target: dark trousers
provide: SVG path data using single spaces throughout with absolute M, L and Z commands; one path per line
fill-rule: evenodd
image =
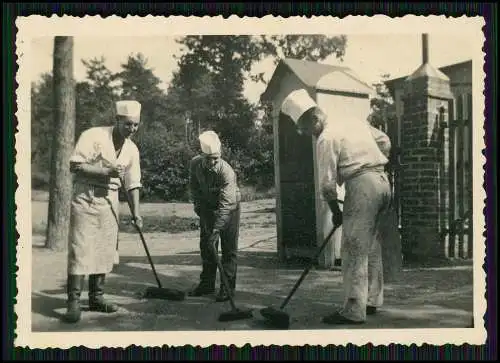
M 237 261 L 237 254 L 239 233 L 240 215 L 240 205 L 236 210 L 232 211 L 227 223 L 220 232 L 220 240 L 222 256 L 221 261 L 222 265 L 231 289 L 235 289 L 236 283 Z M 215 289 L 215 282 L 217 270 L 217 265 L 213 255 L 211 247 L 209 243 L 215 220 L 215 214 L 212 212 L 202 212 L 200 216 L 200 249 L 202 261 L 202 271 L 200 277 L 200 283 L 205 286 L 211 289 Z M 216 250 L 218 253 L 218 241 L 215 245 Z

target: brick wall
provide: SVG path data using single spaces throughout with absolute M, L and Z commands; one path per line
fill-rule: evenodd
M 446 97 L 450 94 L 449 81 L 424 76 L 408 81 L 404 97 L 404 113 L 402 119 L 402 127 L 401 144 L 402 148 L 401 161 L 403 165 L 401 176 L 401 216 L 403 252 L 408 259 L 420 259 L 439 258 L 444 256 L 443 240 L 440 236 L 443 228 L 443 203 L 447 203 L 442 189 L 447 176 L 442 173 L 443 152 L 442 147 L 443 139 L 440 133 L 440 108 L 447 105 Z

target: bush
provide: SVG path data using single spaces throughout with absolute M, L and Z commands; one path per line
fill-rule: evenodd
M 177 140 L 173 137 L 168 137 L 168 133 L 156 133 L 152 132 L 144 138 L 145 142 L 140 145 L 141 151 L 141 162 L 143 183 L 142 198 L 145 201 L 189 201 L 189 162 L 195 154 L 186 144 Z
M 224 157 L 234 169 L 238 176 L 239 185 L 252 186 L 259 191 L 266 191 L 274 186 L 274 160 L 272 135 L 264 133 L 256 133 L 250 140 L 250 150 L 232 150 L 228 147 L 224 147 Z
M 144 135 L 138 143 L 141 153 L 141 159 L 143 186 L 141 200 L 148 202 L 186 202 L 190 201 L 189 180 L 189 161 L 197 154 L 197 150 L 192 149 L 180 136 L 176 136 L 164 129 L 156 127 L 150 130 L 145 130 Z M 254 200 L 274 196 L 268 192 L 274 186 L 274 166 L 272 144 L 272 136 L 264 133 L 256 133 L 251 138 L 251 150 L 231 149 L 223 140 L 223 157 L 233 168 L 237 175 L 239 185 L 249 189 L 245 192 L 244 200 Z

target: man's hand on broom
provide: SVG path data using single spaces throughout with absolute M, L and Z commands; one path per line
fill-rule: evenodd
M 340 226 L 342 223 L 343 219 L 343 215 L 342 211 L 341 211 L 337 200 L 335 200 L 329 202 L 329 206 L 332 213 L 332 224 L 335 226 Z
M 141 216 L 134 216 L 132 219 L 132 221 L 137 228 L 141 230 L 142 230 L 143 226 L 143 220 Z
M 218 241 L 220 235 L 220 231 L 214 228 L 209 238 L 209 242 L 212 246 L 216 247 L 216 245 Z

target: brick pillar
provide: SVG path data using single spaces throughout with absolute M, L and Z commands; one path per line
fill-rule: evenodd
M 402 124 L 401 147 L 402 145 L 401 163 L 403 164 L 401 190 L 401 216 L 403 253 L 408 260 L 427 260 L 444 257 L 443 241 L 441 237 L 443 212 L 442 183 L 446 178 L 440 172 L 440 164 L 443 160 L 440 132 L 440 109 L 443 113 L 442 108 L 448 109 L 448 102 L 451 97 L 450 84 L 448 77 L 425 62 L 419 69 L 406 79 L 404 97 L 404 111 Z

